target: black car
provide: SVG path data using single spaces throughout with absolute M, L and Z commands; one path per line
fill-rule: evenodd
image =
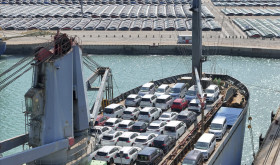
M 164 152 L 165 153 L 169 152 L 176 144 L 176 140 L 173 136 L 165 135 L 160 135 L 156 137 L 153 142 L 152 145 L 154 147 L 162 149 Z
M 197 114 L 195 112 L 187 111 L 182 111 L 178 114 L 177 119 L 177 120 L 182 121 L 186 124 L 187 127 L 189 127 L 196 121 L 197 123 Z
M 203 156 L 202 152 L 201 152 L 197 150 L 193 150 L 191 151 L 190 151 L 184 159 L 182 164 L 195 165 L 202 165 L 203 163 Z
M 129 131 L 134 132 L 146 132 L 148 125 L 148 123 L 140 121 L 136 122 L 135 122 Z
M 163 151 L 160 149 L 153 147 L 145 147 L 144 149 L 139 152 L 136 160 L 136 165 L 155 165 L 160 163 L 163 157 Z

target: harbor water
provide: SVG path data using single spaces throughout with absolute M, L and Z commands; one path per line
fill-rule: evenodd
M 270 123 L 270 115 L 271 111 L 276 111 L 279 105 L 280 95 L 280 89 L 279 85 L 280 79 L 279 71 L 280 65 L 280 60 L 273 59 L 251 58 L 223 56 L 209 56 L 208 61 L 203 64 L 203 72 L 210 73 L 216 73 L 227 74 L 239 80 L 247 86 L 250 92 L 250 109 L 247 114 L 252 116 L 252 133 L 246 128 L 245 134 L 242 160 L 242 164 L 251 164 L 253 157 L 253 147 L 255 152 L 258 150 L 258 138 L 261 133 L 264 135 Z M 114 80 L 114 96 L 136 87 L 150 81 L 159 79 L 174 75 L 191 72 L 191 56 L 161 56 L 157 55 L 143 56 L 106 55 L 90 55 L 96 62 L 103 66 L 108 66 L 112 69 Z M 0 92 L 0 141 L 25 133 L 25 120 L 23 112 L 24 110 L 24 94 L 31 86 L 32 72 L 30 71 Z M 18 56 L 12 56 L 2 55 L 0 58 L 0 74 L 22 58 Z M 90 106 L 93 104 L 96 93 L 90 92 L 88 95 L 88 102 Z M 6 155 L 22 150 L 22 146 L 3 154 Z M 84 79 L 85 79 L 92 73 L 85 67 Z M 2 80 L 6 77 L 2 77 L 0 80 Z M 249 124 L 247 120 L 246 126 Z M 253 137 L 253 144 L 251 138 L 251 137 Z

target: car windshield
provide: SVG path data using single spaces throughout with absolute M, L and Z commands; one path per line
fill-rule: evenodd
M 156 103 L 165 103 L 166 102 L 165 99 L 158 99 L 157 98 Z
M 164 144 L 164 141 L 155 140 L 153 141 L 154 145 L 160 145 Z
M 178 119 L 187 119 L 187 116 L 182 115 L 178 115 Z
M 126 128 L 128 126 L 124 124 L 119 124 L 118 127 L 121 128 Z
M 99 152 L 101 151 L 97 152 L 97 155 L 100 156 L 107 156 L 107 153 L 105 152 Z
M 183 165 L 196 165 L 196 164 L 195 160 L 193 160 L 185 159 L 182 164 Z
M 137 159 L 141 161 L 149 161 L 149 156 L 147 155 L 138 155 Z
M 165 126 L 165 130 L 171 132 L 176 132 L 176 128 L 175 127 Z
M 91 131 L 92 133 L 101 134 L 101 130 L 93 128 L 92 130 L 91 128 Z
M 208 149 L 208 143 L 202 142 L 197 142 L 195 145 L 196 150 L 197 149 L 201 149 L 206 150 Z
M 133 126 L 132 129 L 141 129 L 141 127 L 139 126 Z
M 136 138 L 135 142 L 141 142 L 142 143 L 147 141 L 147 139 L 140 139 Z
M 155 91 L 159 93 L 164 93 L 164 89 L 160 88 L 159 88 Z
M 215 130 L 221 130 L 222 129 L 222 125 L 220 124 L 218 124 L 212 123 L 210 127 L 210 129 Z
M 124 114 L 132 114 L 132 112 L 130 111 L 124 111 Z
M 109 135 L 105 135 L 101 138 L 104 140 L 112 140 L 113 138 L 112 134 L 111 136 Z
M 114 110 L 109 108 L 105 108 L 104 112 L 108 114 L 113 114 L 114 112 Z
M 204 92 L 209 93 L 214 93 L 214 90 L 206 89 L 206 91 Z
M 171 93 L 180 93 L 180 88 L 172 88 L 171 91 Z
M 110 122 L 105 122 L 105 126 L 113 126 L 114 123 Z
M 150 101 L 150 98 L 142 98 L 141 102 L 142 101 Z
M 181 103 L 175 102 L 172 104 L 177 105 L 181 105 Z
M 147 112 L 140 112 L 140 115 L 149 115 L 149 113 Z
M 130 138 L 120 137 L 119 136 L 118 141 L 128 141 L 129 139 Z
M 197 108 L 198 104 L 199 103 L 190 103 L 190 106 L 196 106 Z
M 123 154 L 122 158 L 123 157 L 124 158 L 128 157 L 128 154 Z M 118 153 L 117 152 L 116 157 L 120 157 L 120 153 Z
M 170 115 L 166 114 L 164 114 L 159 117 L 161 118 L 170 118 Z
M 127 98 L 126 101 L 134 101 L 134 98 Z
M 148 92 L 149 91 L 149 87 L 141 87 L 140 92 Z
M 190 91 L 187 91 L 186 95 L 191 96 L 195 96 L 196 95 L 196 91 L 188 90 Z
M 152 129 L 159 129 L 159 126 L 150 126 L 147 128 Z

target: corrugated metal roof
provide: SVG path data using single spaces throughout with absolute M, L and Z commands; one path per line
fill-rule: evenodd
M 226 117 L 227 121 L 227 125 L 233 126 L 235 122 L 243 110 L 242 108 L 237 108 L 225 107 L 221 107 L 220 109 L 215 116 L 215 117 L 219 116 L 223 116 Z

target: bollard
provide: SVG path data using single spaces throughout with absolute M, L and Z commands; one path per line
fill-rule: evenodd
M 131 35 L 128 36 L 131 37 Z
M 82 36 L 85 37 L 85 35 Z
M 122 36 L 123 38 L 123 35 Z
M 162 39 L 162 34 L 161 37 Z
M 101 35 L 98 35 L 98 39 L 100 36 Z
M 154 34 L 153 37 L 154 39 Z
M 217 37 L 220 38 L 220 35 Z
M 139 35 L 138 33 L 138 37 L 139 39 Z
M 171 38 L 171 35 L 169 35 L 169 38 Z
M 115 34 L 114 37 L 115 39 Z
M 204 38 L 204 36 L 201 37 Z
M 209 37 L 212 38 L 212 36 Z
M 230 36 L 229 37 L 230 39 Z
M 106 37 L 107 39 L 107 34 Z
M 89 36 L 92 37 L 92 35 Z
M 224 37 L 227 38 L 227 36 Z
M 146 37 L 147 39 L 147 34 Z

